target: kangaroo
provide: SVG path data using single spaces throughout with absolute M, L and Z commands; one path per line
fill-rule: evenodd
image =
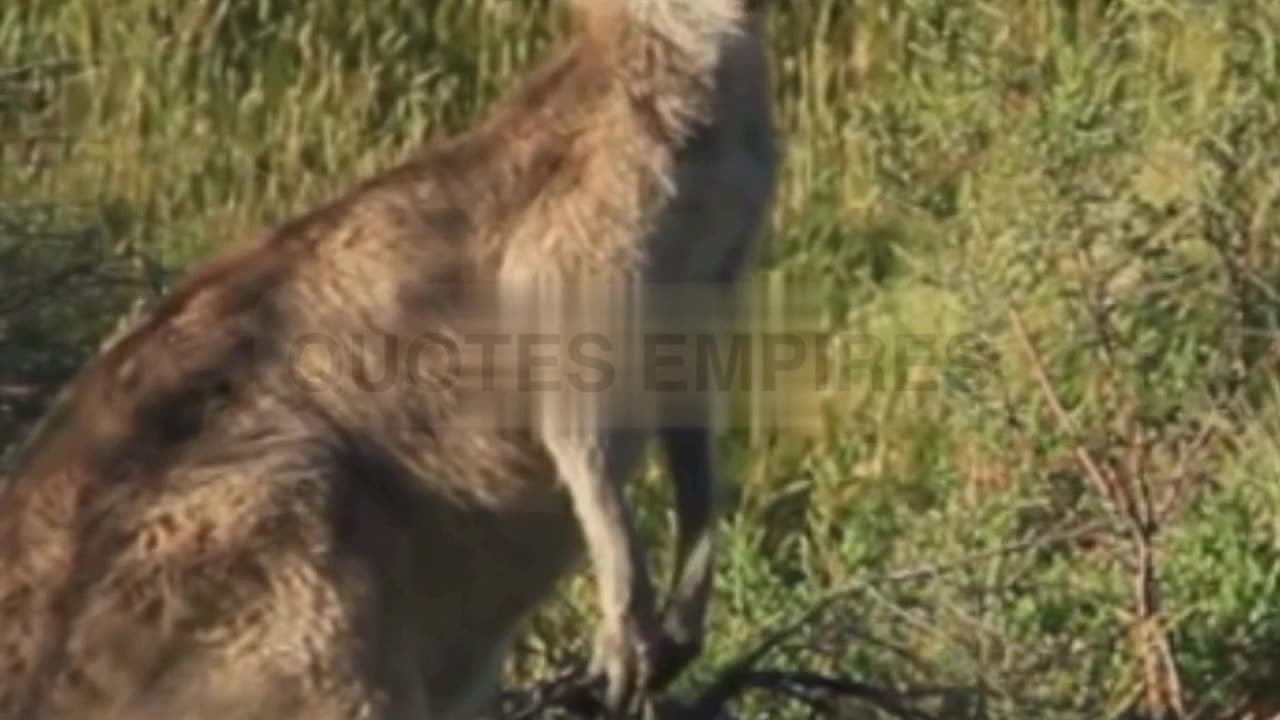
M 601 620 L 591 667 L 605 680 L 607 708 L 624 713 L 675 677 L 699 652 L 712 582 L 715 466 L 708 392 L 658 398 L 650 411 L 632 411 L 633 385 L 523 392 L 517 424 L 483 419 L 505 390 L 475 392 L 466 378 L 485 374 L 471 353 L 431 355 L 423 337 L 463 345 L 472 330 L 594 332 L 629 348 L 627 317 L 656 328 L 673 309 L 659 301 L 666 287 L 698 287 L 708 328 L 732 308 L 732 289 L 750 268 L 774 190 L 776 159 L 758 0 L 570 0 L 573 35 L 467 132 L 439 139 L 339 196 L 201 263 L 82 368 L 26 445 L 0 500 L 0 719 L 46 720 L 441 719 L 470 718 L 494 698 L 506 653 L 525 620 L 584 556 L 597 582 Z M 664 453 L 677 507 L 676 563 L 666 607 L 659 609 L 622 490 L 654 433 Z

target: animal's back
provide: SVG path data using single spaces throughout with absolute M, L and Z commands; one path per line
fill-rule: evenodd
M 472 264 L 467 235 L 443 189 L 426 180 L 411 185 L 375 184 L 197 271 L 142 322 L 80 373 L 61 421 L 47 430 L 0 498 L 0 618 L 0 718 L 91 718 L 422 717 L 429 696 L 440 711 L 463 689 L 450 679 L 480 675 L 472 666 L 492 665 L 495 648 L 474 643 L 471 629 L 515 622 L 563 571 L 578 549 L 572 519 L 544 460 L 513 433 L 451 423 L 450 368 L 379 365 L 406 359 L 378 352 L 424 328 L 443 333 L 455 327 Z M 334 368 L 301 352 L 316 337 L 346 367 Z M 492 594 L 493 568 L 506 568 L 521 593 Z M 360 378 L 407 371 L 383 388 L 365 388 Z M 388 272 L 417 259 L 412 280 Z

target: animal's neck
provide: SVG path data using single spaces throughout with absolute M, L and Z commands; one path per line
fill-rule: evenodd
M 725 71 L 725 65 L 739 64 L 746 44 L 738 35 L 754 32 L 753 20 L 739 9 L 744 0 L 573 0 L 579 29 L 573 43 L 548 60 L 492 111 L 483 129 L 458 145 L 481 150 L 435 152 L 442 159 L 458 156 L 443 175 L 466 196 L 476 215 L 492 220 L 527 211 L 530 203 L 559 207 L 562 195 L 574 197 L 573 208 L 561 208 L 566 217 L 595 218 L 600 226 L 590 230 L 597 241 L 581 244 L 580 251 L 610 255 L 609 227 L 630 227 L 618 237 L 625 242 L 669 191 L 676 158 L 702 124 L 712 119 L 734 73 Z M 538 248 L 541 243 L 517 241 L 524 234 L 509 228 L 501 246 Z
M 645 46 L 663 45 L 666 50 L 664 68 L 649 67 L 650 70 L 678 70 L 694 75 L 712 73 L 719 64 L 720 56 L 731 37 L 742 32 L 748 21 L 743 0 L 573 0 L 574 15 L 586 33 L 607 49 L 628 54 L 645 51 Z M 651 62 L 653 58 L 633 57 L 628 64 L 634 68 Z

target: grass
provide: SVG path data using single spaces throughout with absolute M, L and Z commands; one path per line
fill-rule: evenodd
M 1091 0 L 948 2 L 942 0 L 789 1 L 771 12 L 777 119 L 786 136 L 786 164 L 762 275 L 808 288 L 847 374 L 816 436 L 756 429 L 724 438 L 733 469 L 711 648 L 691 681 L 749 645 L 761 625 L 796 615 L 834 587 L 847 589 L 833 608 L 769 661 L 840 673 L 885 687 L 950 687 L 922 705 L 948 718 L 1221 717 L 1237 703 L 1265 700 L 1278 673 L 1276 587 L 1280 579 L 1280 435 L 1274 379 L 1280 251 L 1280 8 L 1260 0 Z M 35 390 L 0 398 L 0 428 L 11 441 L 125 307 L 222 242 L 302 210 L 434 134 L 463 126 L 556 35 L 558 19 L 545 2 L 386 0 L 376 12 L 338 1 L 120 0 L 109 9 L 87 0 L 52 0 L 0 8 L 0 349 L 0 380 Z M 590 586 L 578 577 L 537 621 L 512 672 L 526 678 L 581 646 Z M 668 523 L 658 482 L 641 489 L 647 529 L 662 536 Z M 800 718 L 800 705 L 757 697 L 743 709 Z M 1135 558 L 1154 557 L 1149 593 L 1134 590 Z M 1101 484 L 1135 500 L 1107 500 Z

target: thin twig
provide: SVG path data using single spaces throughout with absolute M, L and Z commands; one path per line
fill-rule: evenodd
M 1037 537 L 939 563 L 884 573 L 868 573 L 828 590 L 798 615 L 767 630 L 762 638 L 720 668 L 711 683 L 688 700 L 670 697 L 658 699 L 655 706 L 664 708 L 658 716 L 670 720 L 722 718 L 726 716 L 729 703 L 748 690 L 785 692 L 799 688 L 809 691 L 821 691 L 874 703 L 884 711 L 909 720 L 931 720 L 929 716 L 907 706 L 904 698 L 956 691 L 952 688 L 895 692 L 874 687 L 853 679 L 831 677 L 807 671 L 756 670 L 764 658 L 815 620 L 835 602 L 872 586 L 928 579 L 966 568 L 976 563 L 1007 555 L 1035 550 L 1099 531 L 1099 525 L 1089 525 Z M 508 692 L 504 705 L 518 706 L 504 713 L 505 720 L 532 720 L 556 709 L 580 717 L 598 717 L 602 707 L 600 680 L 587 676 L 582 663 L 576 662 L 572 668 L 529 688 Z
M 743 679 L 743 687 L 759 690 L 771 690 L 784 687 L 809 691 L 818 690 L 839 697 L 856 699 L 870 704 L 900 720 L 933 720 L 933 716 L 910 707 L 903 702 L 899 693 L 862 682 L 802 671 L 761 670 L 748 673 Z
M 1073 447 L 1072 451 L 1087 478 L 1101 497 L 1116 503 L 1115 490 L 1093 457 L 1078 441 L 1080 433 L 1074 421 L 1064 408 L 1050 379 L 1040 354 L 1029 337 L 1019 312 L 1015 309 L 1010 309 L 1009 316 L 1012 330 L 1017 340 L 1022 347 L 1046 401 L 1064 431 L 1068 432 L 1072 438 Z

